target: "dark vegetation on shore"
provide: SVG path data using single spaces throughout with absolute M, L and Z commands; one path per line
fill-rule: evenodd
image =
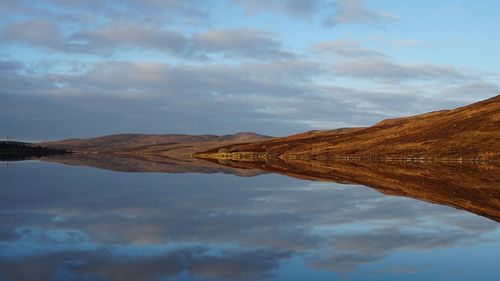
M 30 159 L 35 158 L 39 158 L 47 156 L 62 155 L 71 153 L 70 151 L 62 149 L 49 148 L 42 146 L 23 142 L 9 141 L 0 141 L 0 161 L 12 161 Z

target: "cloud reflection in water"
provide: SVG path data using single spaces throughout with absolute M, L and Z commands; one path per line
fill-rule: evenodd
M 405 198 L 385 196 L 373 190 L 361 186 L 299 181 L 274 175 L 267 175 L 251 178 L 238 178 L 233 176 L 189 174 L 184 175 L 119 173 L 85 168 L 36 163 L 16 163 L 8 169 L 0 169 L 2 187 L 0 201 L 0 280 L 159 280 L 163 278 L 244 280 L 281 279 L 299 262 L 303 266 L 302 273 L 313 272 L 325 274 L 358 274 L 371 265 L 380 265 L 379 270 L 397 276 L 404 274 L 418 274 L 418 270 L 407 265 L 422 265 L 417 261 L 403 258 L 397 268 L 382 265 L 388 259 L 409 252 L 427 256 L 438 250 L 449 250 L 486 244 L 497 246 L 500 237 L 497 223 L 462 211 Z

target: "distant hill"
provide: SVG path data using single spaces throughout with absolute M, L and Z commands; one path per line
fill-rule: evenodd
M 315 131 L 284 137 L 261 141 L 230 145 L 213 149 L 197 154 L 198 157 L 209 158 L 245 159 L 249 160 L 257 158 L 263 159 L 270 158 L 320 158 L 381 160 L 385 159 L 416 160 L 498 160 L 500 156 L 500 96 L 496 96 L 487 100 L 452 110 L 444 110 L 410 117 L 385 120 L 367 128 L 355 128 L 326 131 Z
M 272 137 L 246 132 L 243 132 L 232 135 L 226 135 L 220 136 L 208 134 L 204 135 L 167 134 L 119 134 L 83 139 L 71 139 L 38 143 L 42 146 L 73 150 L 74 151 L 110 151 L 129 150 L 133 148 L 144 148 L 148 146 L 162 146 L 183 143 L 197 143 L 201 146 L 205 143 L 220 142 L 222 146 L 225 143 L 245 142 L 269 139 Z

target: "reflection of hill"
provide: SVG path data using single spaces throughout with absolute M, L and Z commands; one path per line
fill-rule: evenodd
M 90 139 L 77 139 L 43 143 L 43 145 L 73 150 L 75 154 L 58 157 L 46 157 L 43 161 L 55 162 L 72 165 L 81 165 L 122 172 L 149 172 L 182 173 L 192 172 L 201 173 L 214 173 L 219 172 L 236 174 L 240 176 L 250 176 L 263 173 L 259 170 L 240 170 L 215 164 L 192 157 L 193 153 L 232 143 L 266 139 L 270 137 L 249 133 L 240 133 L 226 136 L 204 135 L 197 136 L 172 134 L 164 135 L 124 134 L 107 136 Z
M 424 163 L 402 162 L 348 161 L 333 161 L 306 159 L 268 159 L 259 161 L 203 160 L 190 157 L 178 157 L 114 154 L 74 154 L 69 155 L 44 158 L 41 160 L 71 165 L 78 165 L 123 172 L 201 173 L 228 173 L 240 176 L 254 176 L 265 173 L 272 172 L 300 179 L 337 182 L 337 183 L 365 185 L 385 194 L 403 196 L 438 204 L 445 205 L 468 211 L 500 222 L 500 165 L 496 163 L 466 163 L 452 162 L 440 163 L 430 162 Z
M 68 165 L 85 166 L 108 170 L 123 172 L 147 172 L 170 173 L 223 173 L 234 174 L 240 176 L 253 176 L 265 173 L 264 171 L 252 169 L 240 169 L 219 165 L 209 162 L 190 157 L 182 158 L 172 158 L 164 156 L 155 157 L 144 155 L 95 154 L 74 154 L 70 155 L 43 158 L 42 161 L 55 162 Z
M 267 159 L 258 161 L 210 160 L 214 162 L 236 168 L 260 169 L 264 171 L 277 173 L 301 179 L 327 181 L 342 183 L 360 184 L 371 187 L 384 194 L 403 196 L 438 204 L 446 205 L 471 212 L 500 222 L 500 165 L 496 163 L 487 164 L 450 162 L 444 163 L 416 163 L 399 161 L 395 162 L 355 161 L 332 161 L 308 159 Z

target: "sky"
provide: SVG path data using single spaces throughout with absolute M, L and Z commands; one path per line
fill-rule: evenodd
M 477 1 L 313 0 L 127 0 L 123 1 L 3 0 L 0 4 L 0 136 L 28 140 L 48 140 L 122 133 L 231 134 L 242 131 L 281 136 L 308 130 L 371 125 L 383 119 L 412 115 L 440 109 L 449 109 L 499 95 L 500 51 L 500 2 L 491 0 Z

